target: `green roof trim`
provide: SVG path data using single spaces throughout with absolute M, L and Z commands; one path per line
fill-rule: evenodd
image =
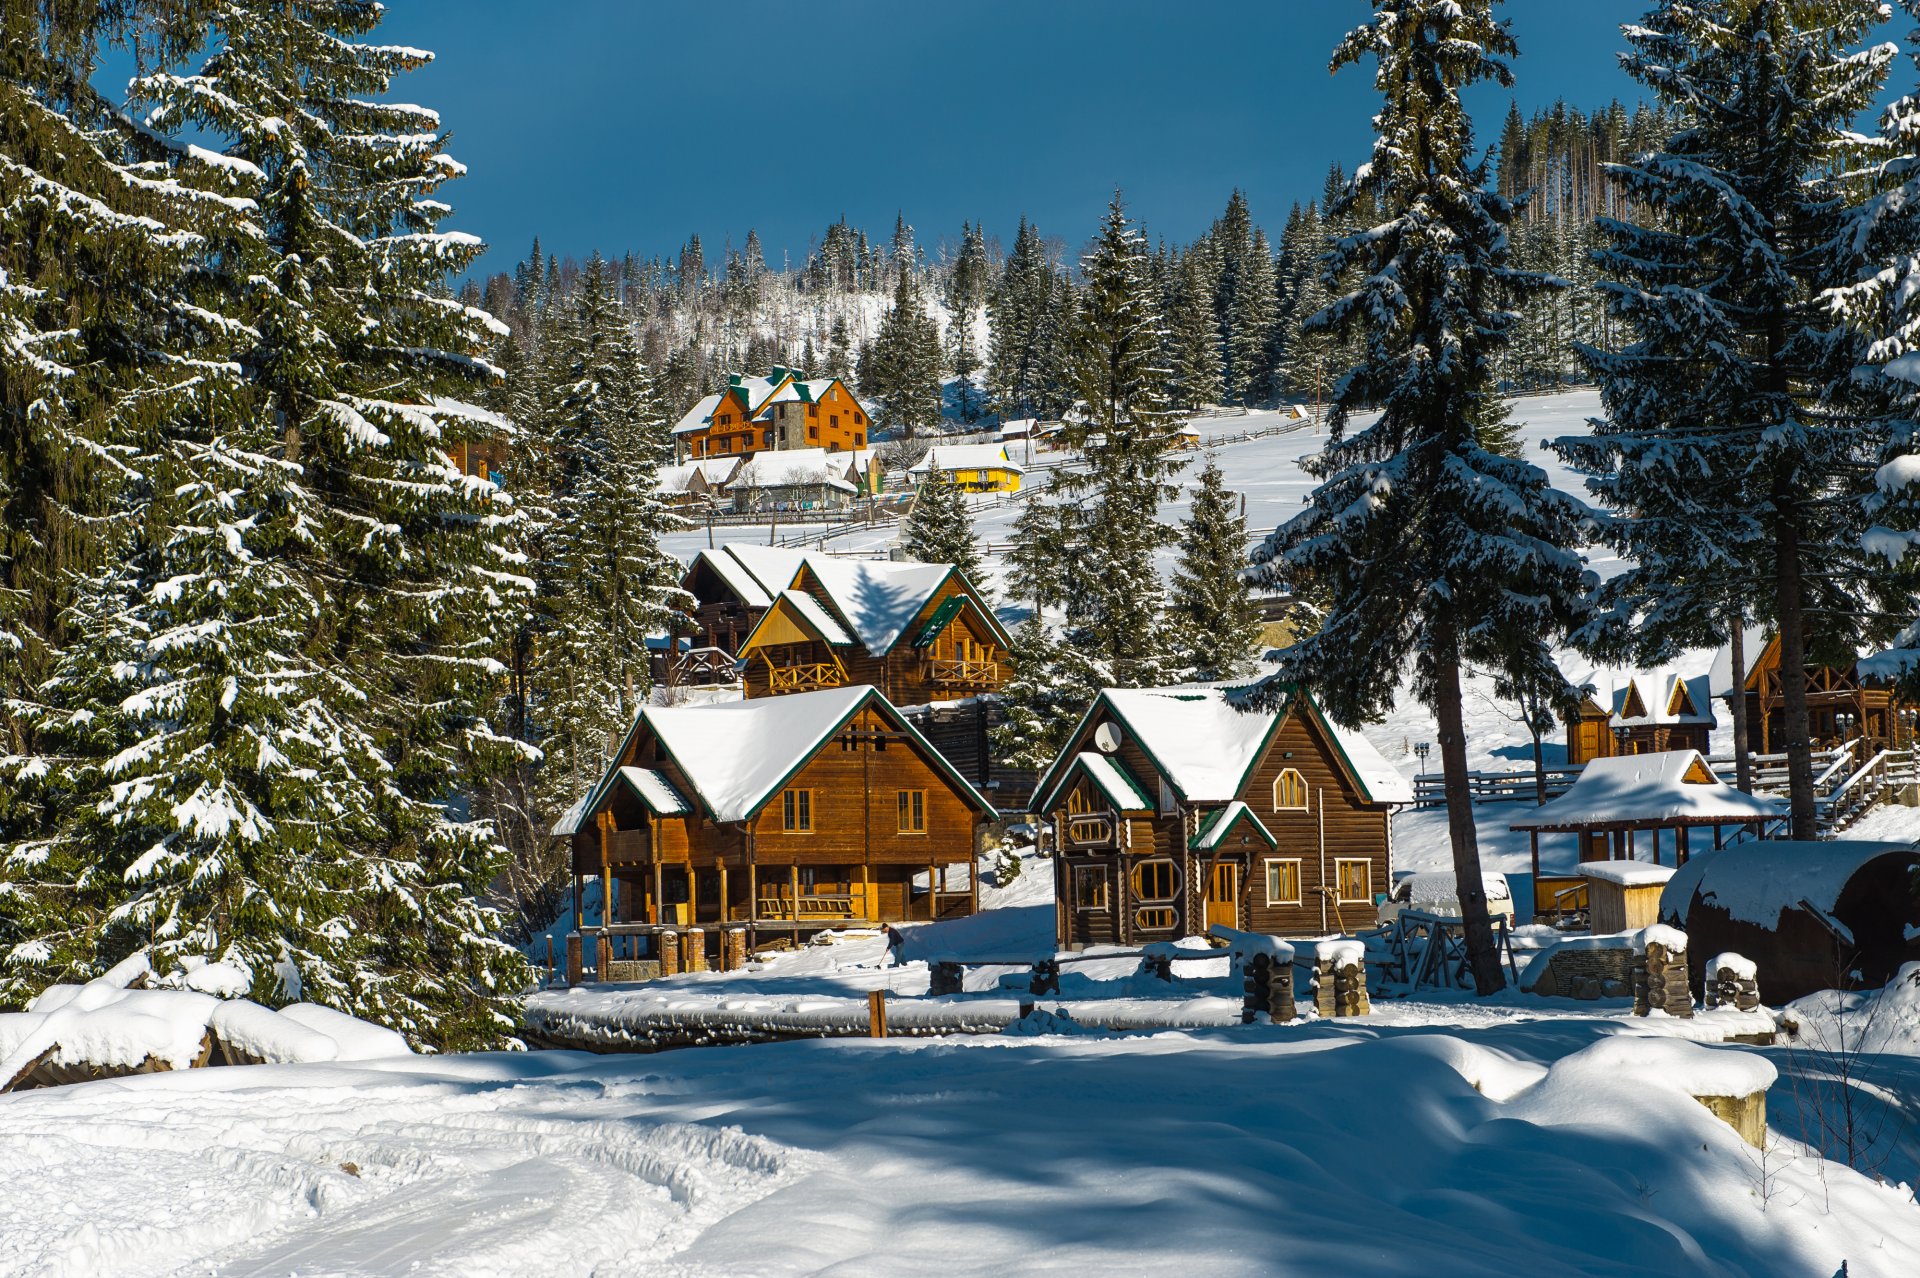
M 1251 825 L 1253 832 L 1270 848 L 1277 847 L 1277 840 L 1246 803 L 1236 800 L 1208 815 L 1188 845 L 1193 850 L 1209 850 L 1220 845 L 1235 826 L 1245 823 Z
M 960 613 L 967 603 L 967 597 L 963 594 L 955 594 L 942 602 L 914 640 L 912 646 L 922 648 L 929 646 L 936 640 L 940 632 Z
M 1117 812 L 1154 812 L 1155 805 L 1141 785 L 1117 759 L 1092 752 L 1082 752 L 1074 756 L 1071 764 L 1043 797 L 1036 791 L 1035 807 L 1042 810 L 1051 805 L 1071 784 L 1076 776 L 1083 775 L 1112 803 Z

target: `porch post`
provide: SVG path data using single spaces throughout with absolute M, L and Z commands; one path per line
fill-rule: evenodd
M 653 866 L 655 914 L 653 920 L 656 925 L 666 923 L 664 896 L 664 868 L 657 849 Z
M 1540 874 L 1539 839 L 1539 830 L 1530 830 L 1530 853 L 1532 874 L 1536 884 Z M 1536 914 L 1538 911 L 1538 904 L 1536 900 Z
M 603 893 L 603 928 L 610 926 L 614 922 L 613 913 L 614 908 L 612 882 L 610 870 L 610 836 L 614 821 L 610 811 L 600 813 L 601 872 Z
M 724 859 L 717 859 L 719 882 L 718 921 L 722 924 L 727 924 L 730 905 L 727 868 Z

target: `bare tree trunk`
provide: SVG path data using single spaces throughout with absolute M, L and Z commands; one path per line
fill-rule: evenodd
M 1457 645 L 1450 620 L 1436 621 L 1434 638 L 1437 663 L 1434 702 L 1458 898 L 1462 914 L 1468 957 L 1477 993 L 1485 997 L 1505 987 L 1488 911 L 1471 799 L 1463 720 L 1463 701 Z
M 1787 508 L 1793 498 L 1783 483 L 1777 483 L 1773 494 L 1777 513 L 1776 578 L 1776 604 L 1781 646 L 1780 674 L 1783 698 L 1782 728 L 1788 765 L 1791 836 L 1797 840 L 1817 839 L 1816 804 L 1814 795 L 1807 688 L 1805 624 L 1798 525 Z
M 1733 671 L 1729 704 L 1732 720 L 1737 789 L 1743 792 L 1752 793 L 1752 769 L 1748 707 L 1745 685 L 1747 669 L 1744 645 L 1744 610 L 1736 607 L 1730 628 L 1730 661 Z

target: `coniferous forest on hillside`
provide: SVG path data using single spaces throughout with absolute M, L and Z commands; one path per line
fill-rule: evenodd
M 1914 76 L 1888 46 L 1864 47 L 1876 4 L 1746 5 L 1735 42 L 1682 3 L 1658 3 L 1627 41 L 1646 104 L 1571 104 L 1470 122 L 1459 89 L 1526 72 L 1488 3 L 1382 0 L 1452 34 L 1465 66 L 1376 15 L 1335 56 L 1381 68 L 1380 140 L 1364 168 L 1347 156 L 1287 209 L 1254 209 L 1234 190 L 1202 236 L 1174 244 L 1135 220 L 1118 191 L 1097 226 L 825 227 L 802 259 L 771 262 L 758 237 L 568 254 L 536 241 L 512 272 L 476 277 L 482 243 L 460 229 L 446 123 L 405 89 L 428 52 L 381 44 L 377 4 L 115 3 L 7 5 L 0 98 L 0 1007 L 100 972 L 131 952 L 240 966 L 261 1000 L 326 1002 L 446 1050 L 500 1043 L 531 971 L 520 947 L 559 912 L 568 871 L 550 828 L 605 769 L 612 744 L 653 692 L 646 639 L 682 630 L 681 566 L 660 543 L 687 523 L 655 488 L 677 419 L 734 375 L 782 367 L 850 381 L 901 461 L 936 437 L 1016 417 L 1056 421 L 1081 464 L 1053 471 L 1023 508 L 1000 602 L 1022 613 L 999 748 L 1032 768 L 1046 763 L 1097 689 L 1249 675 L 1257 587 L 1311 599 L 1320 627 L 1282 666 L 1352 722 L 1379 716 L 1404 682 L 1435 711 L 1449 786 L 1466 784 L 1458 721 L 1463 669 L 1564 709 L 1573 696 L 1556 650 L 1649 661 L 1759 622 L 1780 633 L 1789 672 L 1846 641 L 1896 642 L 1912 619 L 1920 115 L 1905 100 L 1864 133 L 1856 126 L 1884 85 Z M 1171 432 L 1198 409 L 1303 404 L 1333 425 L 1311 504 L 1254 550 L 1218 473 L 1167 451 Z M 1515 446 L 1503 403 L 1515 393 L 1597 384 L 1606 414 L 1560 452 L 1593 480 L 1588 502 L 1554 490 Z M 908 539 L 960 563 L 972 542 L 964 505 L 933 494 Z M 1804 687 L 1787 693 L 1796 832 L 1813 820 Z M 1602 585 L 1582 564 L 1583 546 L 1631 556 L 1635 569 Z M 1200 492 L 1184 528 L 1154 517 L 1188 483 Z M 132 52 L 130 84 L 99 84 L 107 54 Z M 1462 873 L 1476 865 L 1470 825 L 1454 834 Z M 1163 582 L 1154 555 L 1177 544 L 1181 568 Z

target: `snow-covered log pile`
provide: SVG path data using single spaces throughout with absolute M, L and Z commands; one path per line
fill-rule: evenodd
M 1672 926 L 1657 924 L 1638 931 L 1634 937 L 1633 997 L 1635 1015 L 1646 1016 L 1656 1011 L 1680 1018 L 1692 1018 L 1694 1009 L 1687 964 L 1687 936 Z
M 1743 1011 L 1752 1011 L 1758 1008 L 1760 1001 L 1757 982 L 1757 965 L 1752 961 L 1731 951 L 1717 956 L 1707 963 L 1704 1002 L 1709 1010 L 1727 1005 Z
M 215 1065 L 352 1061 L 411 1054 L 405 1040 L 394 1032 L 315 1004 L 296 1004 L 277 1011 L 243 999 L 216 996 L 247 988 L 241 974 L 224 964 L 209 964 L 156 979 L 143 956 L 137 955 L 85 985 L 53 985 L 40 994 L 23 1013 L 0 1013 L 0 1092 Z
M 1362 942 L 1355 940 L 1320 941 L 1315 947 L 1313 972 L 1311 983 L 1316 1009 L 1322 1017 L 1343 1017 L 1367 1015 L 1371 1009 L 1366 983 L 1365 948 Z

